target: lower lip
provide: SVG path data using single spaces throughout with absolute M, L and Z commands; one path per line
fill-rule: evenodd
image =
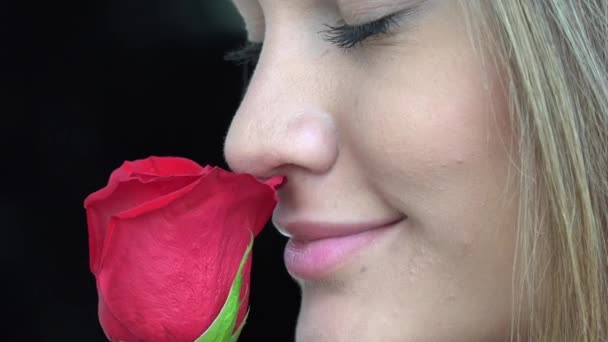
M 284 262 L 289 273 L 296 278 L 307 279 L 320 279 L 330 274 L 342 265 L 349 261 L 359 251 L 373 242 L 393 228 L 401 221 L 387 226 L 369 230 L 359 233 L 345 236 L 309 241 L 298 241 L 291 239 L 287 243 L 284 254 Z

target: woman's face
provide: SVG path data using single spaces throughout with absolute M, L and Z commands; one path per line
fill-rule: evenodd
M 225 158 L 233 171 L 251 173 L 261 178 L 284 174 L 289 181 L 279 192 L 280 199 L 272 220 L 282 232 L 293 237 L 286 248 L 286 268 L 302 288 L 302 299 L 296 334 L 298 342 L 349 341 L 502 341 L 509 331 L 517 195 L 514 184 L 507 184 L 507 175 L 516 171 L 509 156 L 512 135 L 508 124 L 507 105 L 499 86 L 498 73 L 487 63 L 484 77 L 481 59 L 474 53 L 461 9 L 452 0 L 234 0 L 246 23 L 250 40 L 265 42 L 260 59 L 245 96 L 229 130 L 225 145 Z M 390 25 L 375 25 L 387 31 L 370 37 L 354 47 L 342 49 L 334 45 L 337 35 L 346 31 L 319 32 L 334 26 L 363 24 L 397 12 Z

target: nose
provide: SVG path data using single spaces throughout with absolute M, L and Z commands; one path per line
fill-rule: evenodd
M 327 91 L 321 91 L 319 85 L 322 80 L 310 75 L 310 68 L 306 76 L 306 68 L 294 66 L 298 63 L 276 64 L 271 68 L 267 67 L 261 60 L 243 100 L 230 125 L 224 144 L 224 154 L 226 162 L 233 172 L 242 173 L 249 173 L 259 178 L 266 178 L 281 174 L 285 175 L 286 170 L 297 168 L 315 174 L 321 174 L 329 170 L 336 161 L 338 154 L 338 132 L 334 118 L 327 109 L 329 95 Z

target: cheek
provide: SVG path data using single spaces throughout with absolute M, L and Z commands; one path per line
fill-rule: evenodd
M 343 139 L 352 139 L 348 142 L 367 175 L 391 202 L 422 224 L 430 224 L 435 227 L 428 232 L 437 235 L 439 240 L 449 239 L 462 242 L 462 246 L 469 246 L 479 231 L 500 211 L 504 212 L 500 203 L 509 167 L 508 147 L 511 136 L 505 102 L 498 87 L 497 75 L 489 70 L 487 75 L 491 82 L 484 82 L 479 64 L 471 53 L 450 50 L 447 46 L 448 51 L 436 52 L 422 50 L 416 55 L 410 55 L 396 62 L 373 67 L 368 72 L 375 74 L 365 78 L 371 80 L 357 96 L 350 114 L 355 118 L 341 124 L 348 132 Z M 442 230 L 456 225 L 464 227 L 447 231 Z
M 341 123 L 342 127 L 347 126 L 348 136 L 356 137 L 351 143 L 355 145 L 357 152 L 362 158 L 373 159 L 386 172 L 406 173 L 404 179 L 427 179 L 433 184 L 466 175 L 474 176 L 471 171 L 480 172 L 487 171 L 489 166 L 502 163 L 506 157 L 504 144 L 509 140 L 510 135 L 505 104 L 494 87 L 484 87 L 479 70 L 469 61 L 458 62 L 442 59 L 410 62 L 403 65 L 390 65 L 383 67 L 385 77 L 369 77 L 368 86 L 355 96 L 349 120 Z M 414 186 L 424 186 L 417 182 Z M 416 68 L 407 68 L 409 64 Z

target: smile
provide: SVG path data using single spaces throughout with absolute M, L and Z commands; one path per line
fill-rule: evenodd
M 407 217 L 401 217 L 378 224 L 367 224 L 345 225 L 310 223 L 303 223 L 286 225 L 285 229 L 291 237 L 285 248 L 284 255 L 285 266 L 292 277 L 296 278 L 312 280 L 324 278 L 351 261 L 356 254 L 393 229 Z

